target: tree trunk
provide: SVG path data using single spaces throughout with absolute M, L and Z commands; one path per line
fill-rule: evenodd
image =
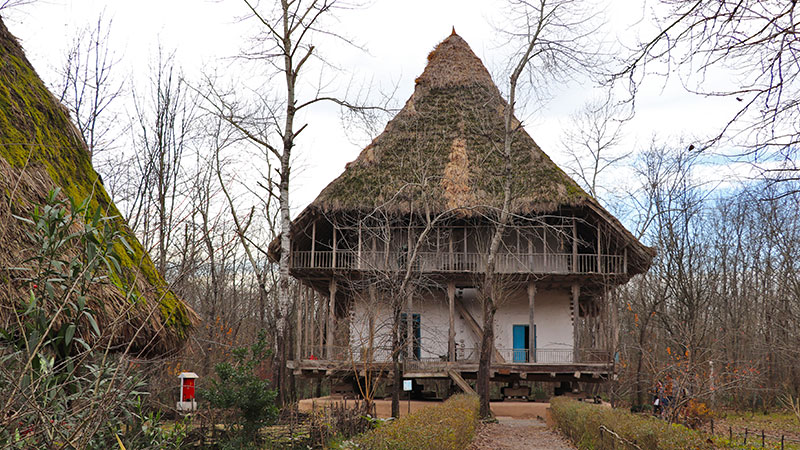
M 401 341 L 399 337 L 399 326 L 401 314 L 401 303 L 397 301 L 394 307 L 394 317 L 392 331 L 392 352 L 393 374 L 393 382 L 391 410 L 392 417 L 397 418 L 399 417 L 400 392 L 402 391 L 402 383 L 400 357 L 401 347 Z
M 483 302 L 483 327 L 481 339 L 481 348 L 479 362 L 479 367 L 477 377 L 477 390 L 480 400 L 480 417 L 485 418 L 490 417 L 491 413 L 490 406 L 490 394 L 491 360 L 494 347 L 494 317 L 496 309 L 492 298 L 485 298 Z M 490 290 L 492 286 L 488 286 Z

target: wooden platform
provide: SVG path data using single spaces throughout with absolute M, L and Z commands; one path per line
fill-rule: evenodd
M 570 363 L 548 364 L 526 363 L 496 363 L 492 365 L 492 381 L 506 382 L 514 380 L 545 381 L 553 382 L 570 381 L 591 382 L 595 383 L 607 381 L 613 374 L 613 363 Z M 392 361 L 367 363 L 340 361 L 312 360 L 301 361 L 288 361 L 287 366 L 297 375 L 312 377 L 331 376 L 353 376 L 357 373 L 362 377 L 369 373 L 375 374 L 380 373 L 385 377 L 392 374 Z M 402 364 L 403 378 L 417 379 L 426 378 L 451 378 L 450 371 L 454 372 L 466 379 L 476 379 L 478 370 L 478 362 L 413 362 Z

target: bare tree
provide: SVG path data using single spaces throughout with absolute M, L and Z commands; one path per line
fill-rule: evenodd
M 139 131 L 135 141 L 136 151 L 133 160 L 134 172 L 129 175 L 131 180 L 125 198 L 128 205 L 130 225 L 142 235 L 145 248 L 154 248 L 156 266 L 161 273 L 167 273 L 174 233 L 186 218 L 188 207 L 180 201 L 187 180 L 182 172 L 182 161 L 195 136 L 193 126 L 196 113 L 196 102 L 174 62 L 174 55 L 159 47 L 148 92 L 145 96 L 134 93 L 135 126 Z
M 614 104 L 610 98 L 588 102 L 582 108 L 571 115 L 569 124 L 564 133 L 562 140 L 563 147 L 570 158 L 569 167 L 572 173 L 594 198 L 600 199 L 600 191 L 607 183 L 600 183 L 600 177 L 603 172 L 616 165 L 629 156 L 631 152 L 619 152 L 616 148 L 619 144 L 622 137 L 622 128 L 624 124 L 622 119 L 620 106 Z
M 60 77 L 55 90 L 58 94 L 58 99 L 67 106 L 74 121 L 87 144 L 90 155 L 94 162 L 98 162 L 97 155 L 111 149 L 121 132 L 119 128 L 118 116 L 112 106 L 123 92 L 123 82 L 116 80 L 114 69 L 118 61 L 110 46 L 112 23 L 110 19 L 106 20 L 101 13 L 93 27 L 85 27 L 77 31 L 67 51 L 66 58 L 60 69 Z
M 6 10 L 10 10 L 12 8 L 18 7 L 34 3 L 37 0 L 3 0 L 0 4 L 0 11 Z
M 550 77 L 570 77 L 587 68 L 597 54 L 585 40 L 594 30 L 592 22 L 594 16 L 581 5 L 570 0 L 556 1 L 541 0 L 534 2 L 516 0 L 511 2 L 509 12 L 512 29 L 504 31 L 519 48 L 511 59 L 509 81 L 507 90 L 508 102 L 504 112 L 504 127 L 503 148 L 495 150 L 501 155 L 503 166 L 498 176 L 502 179 L 502 196 L 489 218 L 493 223 L 494 228 L 486 256 L 486 268 L 481 289 L 481 296 L 483 304 L 483 327 L 478 375 L 477 390 L 481 400 L 480 415 L 487 418 L 490 414 L 489 395 L 491 357 L 494 346 L 494 317 L 501 294 L 496 273 L 496 260 L 500 244 L 512 217 L 511 204 L 515 196 L 513 189 L 513 151 L 515 138 L 522 131 L 522 125 L 515 117 L 518 89 L 527 82 L 532 89 L 534 81 L 542 84 Z
M 649 74 L 680 73 L 681 81 L 690 91 L 706 96 L 727 98 L 738 106 L 723 128 L 714 132 L 706 146 L 712 145 L 728 137 L 732 144 L 742 149 L 761 170 L 764 177 L 773 182 L 798 179 L 797 145 L 798 141 L 798 73 L 797 58 L 799 49 L 796 38 L 797 18 L 796 2 L 767 2 L 755 0 L 700 0 L 689 2 L 674 0 L 661 0 L 653 18 L 659 29 L 651 38 L 639 43 L 612 79 L 625 82 L 634 96 Z M 726 76 L 726 83 L 718 82 L 719 76 Z
M 309 70 L 312 61 L 325 63 L 313 43 L 314 38 L 322 35 L 350 44 L 346 38 L 326 28 L 326 20 L 338 10 L 348 5 L 336 0 L 284 0 L 271 6 L 244 0 L 250 16 L 261 25 L 261 33 L 256 37 L 254 46 L 242 55 L 242 59 L 266 64 L 270 70 L 263 78 L 270 83 L 276 79 L 282 79 L 282 87 L 273 91 L 265 86 L 264 91 L 252 92 L 252 102 L 243 101 L 230 93 L 222 92 L 211 83 L 203 95 L 208 103 L 207 107 L 239 132 L 241 136 L 263 149 L 274 162 L 275 173 L 267 176 L 268 183 L 262 186 L 278 202 L 279 220 L 278 226 L 281 252 L 279 261 L 276 297 L 277 341 L 279 373 L 285 373 L 286 343 L 282 340 L 292 303 L 289 269 L 290 247 L 290 186 L 293 158 L 298 136 L 309 124 L 296 124 L 298 113 L 320 102 L 331 102 L 355 110 L 372 108 L 359 108 L 324 92 L 322 85 L 306 96 L 300 90 L 303 73 Z M 286 393 L 281 389 L 282 397 Z

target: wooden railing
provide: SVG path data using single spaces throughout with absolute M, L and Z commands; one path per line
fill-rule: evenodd
M 500 253 L 496 259 L 496 273 L 527 273 L 560 274 L 579 273 L 622 274 L 626 272 L 626 261 L 622 255 L 553 253 L 524 253 L 516 254 Z M 406 268 L 408 259 L 406 253 L 362 252 L 340 250 L 336 252 L 330 251 L 294 251 L 291 256 L 291 266 L 296 269 L 337 269 L 379 271 L 398 271 Z M 412 270 L 419 272 L 449 272 L 453 273 L 466 272 L 484 272 L 486 268 L 486 255 L 481 253 L 445 253 L 421 252 L 413 261 Z
M 507 364 L 568 364 L 581 363 L 610 364 L 612 360 L 611 352 L 598 349 L 538 348 L 531 352 L 526 349 L 508 349 L 501 348 L 497 351 L 505 360 Z M 315 360 L 358 363 L 373 362 L 379 363 L 391 361 L 391 349 L 387 347 L 377 347 L 370 349 L 359 346 L 348 347 L 334 346 L 329 347 L 315 345 L 304 348 L 301 358 L 305 360 Z M 411 358 L 401 357 L 407 367 L 414 367 L 423 366 L 427 367 L 442 366 L 449 360 L 444 355 L 440 357 Z M 456 362 L 477 363 L 480 355 L 480 348 L 458 347 L 456 353 Z

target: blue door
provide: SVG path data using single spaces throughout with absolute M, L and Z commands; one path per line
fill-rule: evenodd
M 528 362 L 529 338 L 529 325 L 525 324 L 526 325 L 513 325 L 513 362 Z

